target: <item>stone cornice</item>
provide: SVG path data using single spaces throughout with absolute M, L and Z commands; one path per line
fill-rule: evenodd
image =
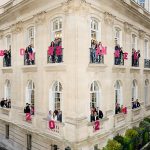
M 0 30 L 0 39 L 2 39 L 4 35 L 2 30 Z
M 104 19 L 105 23 L 109 25 L 113 25 L 114 23 L 114 21 L 116 17 L 110 13 L 108 12 L 104 12 Z
M 139 32 L 139 38 L 144 39 L 146 35 L 146 34 L 147 33 L 142 30 L 137 31 Z
M 44 11 L 39 13 L 38 12 L 35 16 L 34 14 L 34 20 L 35 24 L 43 24 L 45 20 L 45 16 L 46 12 Z
M 17 23 L 12 25 L 10 28 L 11 28 L 11 32 L 16 34 L 17 33 L 21 32 L 23 28 L 23 24 L 22 21 L 21 21 L 17 22 Z
M 129 33 L 129 35 L 132 31 L 133 25 L 129 24 L 128 22 L 124 22 L 124 28 L 125 32 Z

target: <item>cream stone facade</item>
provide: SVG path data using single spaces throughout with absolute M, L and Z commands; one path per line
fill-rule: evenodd
M 135 0 L 38 0 L 11 0 L 0 7 L 0 50 L 11 49 L 11 62 L 6 62 L 4 56 L 0 56 L 0 64 L 1 68 L 0 75 L 0 98 L 11 98 L 11 108 L 0 108 L 0 142 L 6 145 L 9 149 L 16 150 L 53 150 L 57 149 L 64 150 L 68 147 L 72 150 L 96 150 L 106 145 L 108 139 L 118 134 L 124 134 L 127 128 L 138 125 L 143 118 L 150 115 L 150 31 L 150 1 L 146 0 L 144 5 Z M 62 38 L 62 56 L 58 57 L 53 63 L 54 59 L 47 55 L 50 44 L 57 36 Z M 93 123 L 90 122 L 90 107 L 93 105 L 100 108 L 104 114 L 104 118 L 100 120 L 100 130 L 96 131 L 93 130 Z M 92 38 L 102 42 L 103 45 L 107 47 L 107 53 L 100 58 L 96 59 L 96 56 L 90 51 Z M 62 112 L 62 123 L 55 121 L 55 129 L 49 129 L 47 117 L 49 110 L 55 110 L 57 106 Z M 34 46 L 35 61 L 29 65 L 26 64 L 26 58 L 20 54 L 20 49 L 26 48 L 30 44 Z M 114 62 L 115 42 L 122 47 L 124 52 L 128 53 L 128 60 L 123 60 L 123 64 L 117 62 L 117 66 Z M 35 113 L 32 117 L 32 121 L 28 122 L 25 117 L 24 108 L 27 102 L 34 103 Z M 132 67 L 132 47 L 140 51 L 141 56 L 137 65 Z M 122 113 L 115 114 L 115 103 L 117 102 L 127 107 L 127 114 Z M 141 108 L 132 109 L 132 98 L 138 99 L 141 104 Z

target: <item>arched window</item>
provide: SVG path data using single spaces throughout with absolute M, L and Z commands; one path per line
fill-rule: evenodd
M 11 50 L 11 47 L 12 39 L 10 34 L 6 36 L 6 48 L 7 50 Z
M 11 85 L 9 80 L 7 80 L 5 81 L 4 92 L 4 99 L 11 99 Z
M 99 24 L 97 20 L 93 18 L 91 20 L 91 40 L 95 40 L 96 41 L 100 40 L 99 37 Z
M 115 26 L 115 31 L 114 35 L 115 41 L 115 45 L 119 45 L 122 46 L 122 32 L 120 28 L 116 27 Z
M 137 49 L 137 36 L 134 34 L 132 34 L 132 43 L 131 41 L 132 45 L 132 49 L 133 47 L 136 51 Z
M 135 80 L 133 80 L 132 85 L 132 97 L 134 100 L 138 98 L 138 92 L 137 81 Z
M 149 80 L 147 79 L 145 80 L 144 91 L 144 95 L 145 105 L 148 105 L 149 103 Z
M 149 51 L 148 46 L 148 40 L 145 39 L 144 42 L 144 49 L 145 55 L 145 59 L 149 59 L 149 53 L 148 49 Z
M 99 107 L 100 95 L 100 89 L 97 82 L 95 81 L 91 84 L 90 91 L 90 107 L 95 107 L 95 108 Z
M 122 89 L 120 81 L 116 81 L 114 88 L 115 86 L 115 103 L 117 103 L 121 105 L 123 104 L 122 91 Z
M 35 28 L 32 26 L 28 28 L 27 33 L 27 39 L 28 45 L 26 46 L 31 45 L 32 45 L 33 49 L 35 46 L 35 40 L 34 42 L 35 38 Z
M 59 17 L 55 19 L 54 19 L 52 23 L 52 41 L 56 39 L 60 39 L 58 38 L 62 39 L 62 19 L 63 18 Z
M 27 84 L 26 91 L 26 103 L 33 104 L 34 106 L 35 93 L 34 89 L 35 91 L 35 86 L 33 81 L 31 80 L 29 80 Z
M 56 110 L 62 110 L 61 104 L 62 102 L 62 86 L 60 82 L 56 81 L 53 85 L 51 90 L 50 88 L 49 106 L 49 110 L 55 111 Z

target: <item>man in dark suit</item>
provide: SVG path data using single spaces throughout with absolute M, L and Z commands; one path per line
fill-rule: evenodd
M 58 113 L 57 117 L 57 121 L 62 122 L 62 111 L 59 110 Z
M 98 115 L 101 120 L 103 117 L 103 113 L 100 109 L 98 112 Z
M 140 104 L 137 98 L 136 103 L 136 108 L 140 107 Z

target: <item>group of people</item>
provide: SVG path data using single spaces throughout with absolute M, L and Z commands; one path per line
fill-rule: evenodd
M 124 59 L 123 54 L 124 56 L 123 50 L 122 46 L 121 48 L 119 44 L 118 43 L 115 47 L 115 54 L 114 52 L 115 58 L 115 63 L 114 61 L 115 65 L 124 65 Z
M 97 107 L 96 109 L 93 105 L 93 107 L 91 107 L 90 122 L 95 122 L 95 121 L 103 118 L 103 112 Z
M 26 49 L 24 55 L 24 65 L 34 65 L 35 63 L 35 53 L 33 52 L 33 48 L 31 43 Z
M 11 99 L 7 99 L 6 97 L 6 99 L 2 98 L 1 102 L 0 100 L 0 105 L 3 109 L 3 107 L 7 108 L 11 108 Z
M 53 112 L 50 110 L 47 117 L 48 121 L 52 120 L 60 122 L 62 122 L 62 111 L 58 109 L 59 110 L 56 110 Z
M 135 102 L 134 98 L 132 98 L 132 109 L 135 109 L 140 107 L 140 103 L 137 98 Z
M 4 52 L 3 65 L 4 67 L 8 67 L 11 66 L 11 49 L 9 50 L 4 50 Z
M 26 103 L 26 106 L 24 108 L 24 113 L 26 113 L 27 115 L 27 113 L 31 115 L 34 115 L 34 104 L 31 104 L 31 105 L 28 103 Z
M 92 39 L 91 41 L 90 56 L 90 62 L 93 63 L 104 63 L 104 55 L 101 53 L 96 53 L 98 47 L 102 53 L 102 43 Z
M 140 52 L 140 50 L 136 51 L 133 47 L 132 52 L 132 66 L 138 67 L 139 65 L 139 58 L 141 57 Z
M 121 104 L 121 108 L 119 103 L 116 103 L 115 108 L 115 114 L 123 113 L 126 114 L 127 112 L 127 108 L 122 105 Z
M 55 40 L 51 42 L 50 46 L 48 48 L 48 63 L 61 63 L 63 61 L 62 46 L 62 39 L 60 38 L 55 38 Z

